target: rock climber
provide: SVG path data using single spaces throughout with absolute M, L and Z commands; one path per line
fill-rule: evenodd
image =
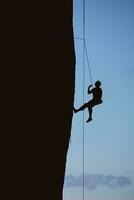
M 82 111 L 86 108 L 88 108 L 89 113 L 89 117 L 87 121 L 88 122 L 90 122 L 92 119 L 92 114 L 93 110 L 92 108 L 97 105 L 102 103 L 103 102 L 102 99 L 102 89 L 100 88 L 101 84 L 102 83 L 98 80 L 97 80 L 94 85 L 95 85 L 95 87 L 91 89 L 92 85 L 89 85 L 88 89 L 87 93 L 88 91 L 88 94 L 92 94 L 93 96 L 93 98 L 88 102 L 83 105 L 79 108 L 78 109 L 74 108 L 74 113 L 76 113 L 80 111 Z

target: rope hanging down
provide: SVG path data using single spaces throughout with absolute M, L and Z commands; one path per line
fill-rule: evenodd
M 93 81 L 92 76 L 90 64 L 88 54 L 86 43 L 85 38 L 85 26 L 83 26 L 83 38 L 74 37 L 76 38 L 74 39 L 82 40 L 83 42 L 83 105 L 85 101 L 85 92 L 84 94 L 85 86 L 85 56 L 86 56 L 88 68 L 90 79 L 92 85 L 93 85 Z M 82 149 L 83 153 L 83 161 L 82 159 L 83 167 L 83 175 L 82 173 L 83 181 L 82 179 L 83 184 L 82 182 L 83 188 L 83 200 L 85 199 L 85 136 L 84 121 L 85 121 L 84 116 L 84 111 L 83 113 L 83 126 L 82 124 L 83 130 L 83 151 Z
M 76 40 L 80 40 L 84 42 L 83 43 L 85 49 L 85 53 L 87 61 L 88 70 L 91 84 L 93 85 L 92 71 L 91 68 L 89 59 L 88 52 L 85 39 L 77 37 L 75 37 Z
M 85 0 L 83 0 L 83 38 L 75 37 L 75 39 L 83 41 L 83 104 L 84 106 L 85 98 L 85 92 L 84 94 L 85 86 L 85 56 L 86 56 L 88 68 L 91 84 L 93 85 L 93 81 L 92 76 L 90 65 L 88 54 L 86 43 L 85 36 L 85 32 L 86 28 L 85 30 L 86 26 L 85 28 L 86 23 L 85 25 L 86 19 L 85 17 L 86 11 L 85 12 L 86 4 Z M 83 178 L 82 183 L 83 187 L 82 196 L 83 200 L 85 199 L 85 135 L 84 120 L 85 122 L 84 117 L 84 110 L 83 113 L 83 126 L 82 124 L 83 130 L 83 146 L 82 144 L 83 148 L 82 146 L 83 150 L 82 148 L 83 155 L 82 164 L 83 171 L 82 174 L 83 172 L 82 176 Z
M 83 104 L 84 106 L 85 94 L 84 96 L 85 82 L 85 44 L 84 46 L 85 42 L 84 43 L 85 39 L 85 0 L 83 0 Z M 84 173 L 85 169 L 85 136 L 84 121 L 85 121 L 84 118 L 84 111 L 83 114 L 83 200 L 85 199 L 85 175 L 84 177 L 85 171 Z

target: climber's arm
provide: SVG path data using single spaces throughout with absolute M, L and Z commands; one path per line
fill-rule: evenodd
M 93 85 L 89 85 L 88 89 L 87 93 L 88 91 L 88 94 L 91 94 L 93 89 L 90 90 L 90 89 L 92 86 Z

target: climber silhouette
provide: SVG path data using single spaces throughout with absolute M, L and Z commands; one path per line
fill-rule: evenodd
M 93 96 L 92 100 L 91 100 L 83 105 L 79 108 L 78 109 L 74 108 L 74 113 L 84 110 L 86 108 L 88 108 L 89 113 L 89 117 L 87 121 L 88 122 L 90 122 L 92 119 L 92 108 L 96 105 L 101 104 L 103 102 L 101 98 L 102 98 L 102 89 L 100 88 L 101 84 L 101 83 L 100 81 L 96 81 L 94 85 L 96 86 L 92 89 L 89 89 L 93 86 L 91 85 L 89 85 L 88 89 L 87 93 L 88 91 L 88 94 L 93 94 Z

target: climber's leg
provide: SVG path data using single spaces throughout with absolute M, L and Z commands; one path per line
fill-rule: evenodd
M 88 107 L 89 115 L 89 117 L 87 121 L 88 122 L 92 120 L 92 114 L 93 110 L 92 107 Z
M 75 113 L 83 110 L 88 107 L 88 103 L 85 103 L 85 104 L 80 107 L 81 108 L 75 109 L 74 107 L 74 111 Z

